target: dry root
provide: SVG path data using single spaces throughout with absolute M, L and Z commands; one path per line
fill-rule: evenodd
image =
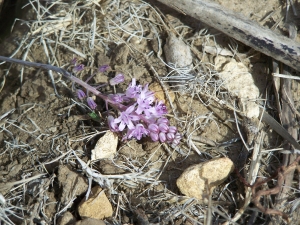
M 299 166 L 300 156 L 298 156 L 294 162 L 287 166 L 282 166 L 277 170 L 276 174 L 272 176 L 265 179 L 260 178 L 260 179 L 255 180 L 257 181 L 252 185 L 251 185 L 241 176 L 237 170 L 236 171 L 237 174 L 241 181 L 242 182 L 243 182 L 245 186 L 250 187 L 252 192 L 252 198 L 251 200 L 258 209 L 265 214 L 272 215 L 278 215 L 288 222 L 289 222 L 289 219 L 287 214 L 279 210 L 264 207 L 260 202 L 260 198 L 263 196 L 272 195 L 279 193 L 281 189 L 285 179 L 285 176 L 291 171 L 299 168 Z M 257 191 L 258 188 L 276 177 L 277 177 L 277 185 L 274 187 L 270 189 Z

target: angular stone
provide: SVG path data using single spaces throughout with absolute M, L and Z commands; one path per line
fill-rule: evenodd
M 63 225 L 74 224 L 76 221 L 75 217 L 70 213 L 72 212 L 67 211 L 60 217 L 59 217 L 58 221 L 58 225 Z
M 111 204 L 105 194 L 99 186 L 95 186 L 97 187 L 92 188 L 90 197 L 87 200 L 83 199 L 79 205 L 78 210 L 79 215 L 83 218 L 92 218 L 100 220 L 104 218 L 111 217 L 113 213 L 112 205 Z
M 88 187 L 87 180 L 86 178 L 85 178 L 81 175 L 69 169 L 69 168 L 70 167 L 61 165 L 58 170 L 58 180 L 60 189 L 62 190 L 61 195 L 60 201 L 65 205 L 69 203 L 71 199 L 75 196 L 81 195 L 86 192 Z
M 96 160 L 106 158 L 113 158 L 113 157 L 117 150 L 118 141 L 118 137 L 116 134 L 109 130 L 110 131 L 107 131 L 105 135 L 100 138 L 97 142 L 95 147 L 91 152 L 91 160 Z
M 225 181 L 234 168 L 233 162 L 228 158 L 218 158 L 214 159 L 198 164 L 194 165 L 186 169 L 177 180 L 176 184 L 179 189 L 184 195 L 202 200 L 207 196 L 212 193 L 215 187 L 219 185 Z M 207 193 L 207 189 L 209 192 L 211 193 Z

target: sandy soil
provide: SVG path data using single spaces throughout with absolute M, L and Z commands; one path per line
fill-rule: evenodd
M 171 123 L 184 135 L 180 144 L 176 149 L 145 138 L 141 140 L 119 141 L 117 152 L 113 158 L 90 161 L 92 152 L 98 139 L 108 130 L 104 102 L 97 98 L 99 117 L 96 121 L 87 116 L 92 111 L 77 98 L 73 84 L 59 74 L 16 65 L 0 64 L 1 93 L 0 97 L 0 224 L 74 224 L 84 220 L 78 213 L 78 206 L 88 191 L 89 176 L 78 159 L 108 178 L 111 186 L 101 185 L 113 208 L 113 216 L 103 219 L 106 224 L 206 224 L 206 218 L 211 217 L 211 224 L 222 224 L 234 217 L 244 204 L 246 187 L 242 180 L 234 173 L 212 193 L 210 205 L 182 195 L 176 185 L 176 180 L 185 169 L 194 164 L 218 157 L 228 156 L 246 179 L 251 176 L 253 161 L 252 150 L 246 151 L 240 137 L 247 139 L 247 129 L 240 125 L 241 132 L 237 130 L 233 112 L 226 105 L 232 107 L 237 98 L 223 84 L 214 65 L 216 55 L 203 52 L 204 46 L 218 47 L 239 54 L 234 56 L 225 56 L 227 60 L 233 58 L 247 67 L 259 92 L 257 103 L 263 105 L 267 98 L 267 110 L 278 120 L 278 109 L 276 103 L 277 90 L 273 88 L 272 79 L 269 72 L 269 58 L 252 50 L 202 23 L 153 1 L 105 1 L 47 1 L 27 6 L 22 14 L 23 24 L 17 22 L 12 33 L 2 39 L 0 55 L 13 57 L 34 62 L 47 63 L 72 71 L 71 61 L 75 56 L 86 68 L 75 76 L 83 80 L 96 73 L 89 83 L 95 85 L 102 85 L 121 71 L 125 76 L 125 82 L 116 86 L 116 92 L 124 92 L 133 77 L 141 84 L 156 84 L 156 96 L 165 101 L 169 111 Z M 286 12 L 286 1 L 232 0 L 228 1 L 214 1 L 281 34 L 286 34 L 284 19 Z M 193 51 L 193 78 L 182 81 L 166 77 L 170 70 L 165 63 L 164 47 L 171 32 L 176 33 Z M 262 126 L 261 150 L 256 164 L 259 169 L 253 178 L 272 176 L 282 163 L 284 153 L 280 155 L 284 141 L 269 126 Z M 297 221 L 299 200 L 299 178 L 295 175 L 289 188 L 288 196 L 284 203 L 278 203 L 274 194 L 261 197 L 265 207 L 275 207 L 290 215 L 292 223 Z M 247 204 L 236 224 L 286 224 L 280 216 L 267 215 L 251 204 Z M 300 83 L 293 79 L 291 92 L 294 103 L 294 128 L 299 130 Z M 97 68 L 105 64 L 110 65 L 111 69 L 104 73 L 97 73 Z M 113 87 L 103 86 L 98 90 L 107 94 L 115 92 Z M 268 189 L 276 186 L 276 177 L 261 188 Z M 93 178 L 92 188 L 100 184 Z M 214 99 L 222 100 L 225 104 L 218 104 Z M 165 89 L 171 98 L 167 97 Z

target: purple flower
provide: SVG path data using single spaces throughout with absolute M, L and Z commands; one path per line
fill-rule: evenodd
M 160 102 L 156 102 L 155 106 L 153 107 L 149 110 L 154 116 L 159 117 L 166 114 L 167 113 L 167 109 L 165 105 L 162 101 L 158 101 Z
M 103 65 L 99 67 L 98 70 L 98 71 L 102 73 L 106 72 L 109 68 L 111 66 L 107 65 Z
M 141 114 L 144 112 L 147 117 L 149 117 L 151 113 L 151 110 L 148 109 L 152 108 L 151 104 L 155 99 L 154 94 L 152 91 L 148 91 L 148 84 L 146 84 L 143 89 L 141 89 L 140 93 L 136 96 L 138 105 L 136 112 L 137 114 Z
M 139 98 L 137 98 L 137 104 L 138 104 L 137 108 L 135 112 L 138 114 L 142 114 L 144 112 L 146 116 L 150 116 L 150 112 L 149 109 L 151 108 L 150 104 L 151 104 L 148 100 L 144 100 Z
M 80 89 L 77 89 L 76 94 L 77 92 L 77 97 L 81 100 L 86 97 L 86 96 L 85 92 Z
M 139 84 L 137 87 L 135 78 L 133 78 L 131 83 L 128 87 L 125 94 L 126 94 L 127 97 L 132 98 L 136 98 L 139 93 L 140 95 L 141 90 L 141 86 Z
M 93 110 L 95 110 L 97 106 L 97 105 L 94 101 L 92 97 L 88 97 L 87 99 L 87 103 L 89 107 Z
M 119 130 L 118 125 L 115 121 L 115 118 L 112 116 L 108 116 L 107 121 L 108 119 L 108 123 L 110 130 L 114 132 L 118 132 Z
M 111 86 L 124 82 L 124 75 L 122 74 L 117 74 L 114 78 L 110 79 L 109 83 L 111 84 L 109 85 L 113 85 Z
M 109 99 L 115 102 L 120 103 L 127 102 L 131 99 L 125 96 L 127 95 L 119 93 L 118 93 L 116 94 L 110 94 L 108 95 L 108 99 Z
M 143 89 L 142 88 L 138 97 L 139 99 L 146 100 L 151 104 L 155 99 L 154 93 L 153 92 L 148 90 L 148 84 L 146 84 Z
M 135 108 L 135 105 L 133 105 L 129 107 L 125 110 L 126 111 L 120 112 L 120 116 L 117 118 L 115 120 L 116 123 L 120 123 L 119 126 L 119 130 L 122 131 L 124 130 L 126 126 L 130 129 L 134 129 L 135 126 L 134 125 L 132 121 L 136 121 L 140 120 L 140 117 L 134 113 L 133 112 Z
M 84 69 L 84 65 L 82 64 L 78 65 L 77 65 L 73 68 L 73 72 L 76 73 L 77 73 L 83 70 Z
M 111 131 L 123 134 L 123 140 L 134 138 L 138 140 L 148 135 L 152 140 L 170 144 L 175 147 L 180 141 L 182 137 L 175 126 L 169 126 L 169 120 L 163 116 L 167 113 L 167 109 L 165 105 L 162 101 L 155 101 L 154 93 L 148 90 L 148 84 L 142 87 L 141 85 L 137 85 L 135 79 L 133 78 L 125 93 L 109 94 L 105 100 L 113 106 L 118 109 L 120 114 L 118 118 L 114 118 L 113 116 L 108 116 L 108 125 Z M 124 80 L 124 76 L 119 73 L 116 77 L 110 80 L 110 84 L 114 85 Z M 92 102 L 88 103 L 90 107 L 96 109 L 96 104 L 91 106 Z M 88 102 L 91 100 L 88 97 Z
M 148 135 L 149 131 L 145 129 L 144 125 L 141 124 L 137 124 L 134 129 L 128 131 L 128 135 L 127 136 L 129 139 L 133 137 L 134 137 L 138 140 L 139 140 L 144 136 Z

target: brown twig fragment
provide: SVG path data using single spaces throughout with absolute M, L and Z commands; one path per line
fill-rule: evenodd
M 279 210 L 264 207 L 260 202 L 261 197 L 264 196 L 269 195 L 273 195 L 279 193 L 281 189 L 284 182 L 285 177 L 290 171 L 294 170 L 298 167 L 299 167 L 300 156 L 298 156 L 294 162 L 287 166 L 282 166 L 278 168 L 277 173 L 273 176 L 269 177 L 265 179 L 257 179 L 255 183 L 251 185 L 241 176 L 237 170 L 236 171 L 237 175 L 241 181 L 245 186 L 250 187 L 251 187 L 252 195 L 252 200 L 251 200 L 258 209 L 265 214 L 272 215 L 278 215 L 288 222 L 289 221 L 288 216 L 287 214 Z M 257 191 L 257 188 L 268 182 L 274 178 L 276 178 L 277 176 L 277 185 L 273 188 L 266 190 L 261 190 Z

